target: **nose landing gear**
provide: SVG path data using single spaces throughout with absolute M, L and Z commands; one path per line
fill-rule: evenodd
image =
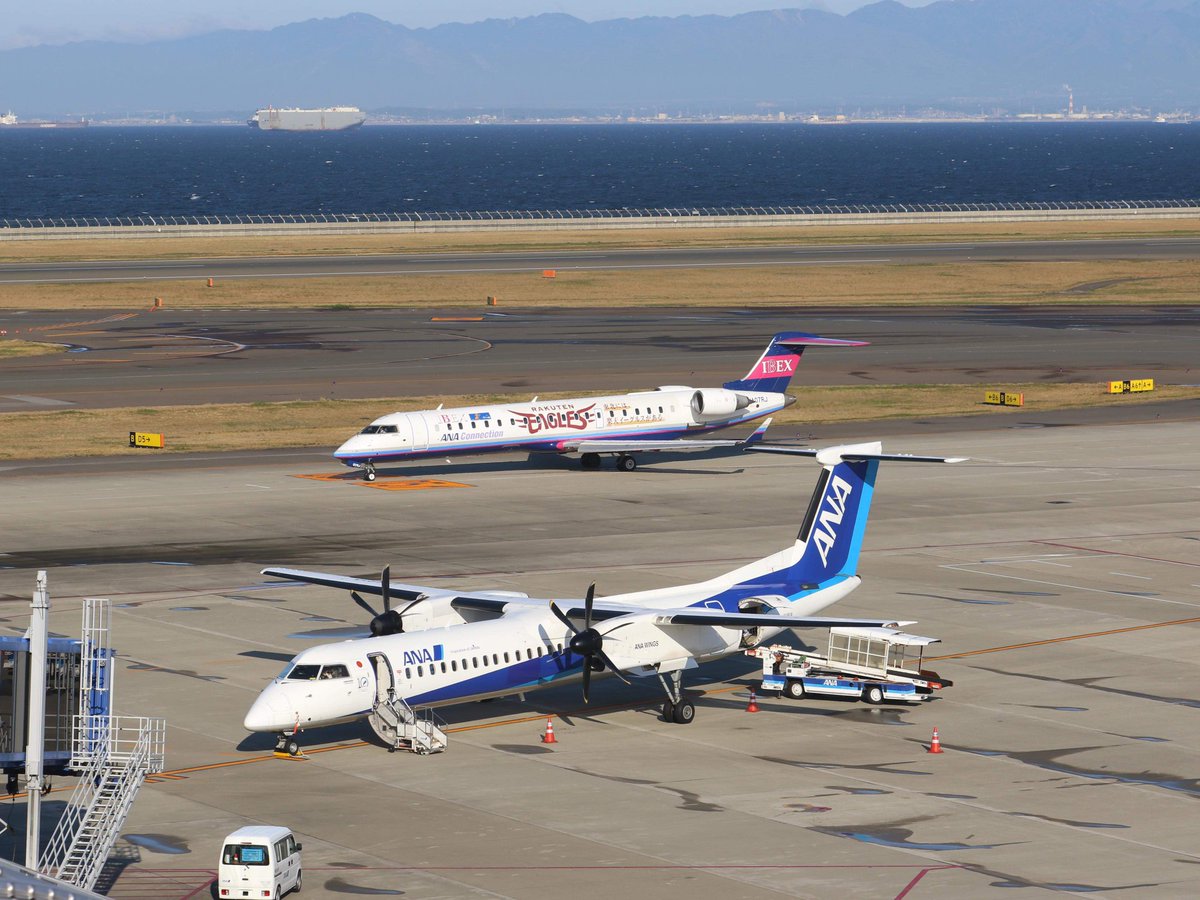
M 275 747 L 273 753 L 277 758 L 298 759 L 305 759 L 299 744 L 295 739 L 295 732 L 291 733 L 283 732 L 278 735 Z
M 366 482 L 374 482 L 377 476 L 375 467 L 372 462 L 368 462 L 363 465 L 363 477 Z

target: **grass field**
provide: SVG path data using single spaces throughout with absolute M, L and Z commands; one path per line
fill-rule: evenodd
M 3 414 L 0 419 L 6 433 L 21 440 L 6 439 L 0 446 L 1 459 L 62 458 L 119 454 L 128 448 L 128 434 L 131 430 L 166 434 L 166 450 L 137 452 L 184 452 L 309 447 L 333 449 L 369 421 L 388 412 L 429 409 L 443 402 L 447 407 L 525 401 L 528 394 L 495 394 L 457 397 L 430 397 L 89 410 L 62 410 Z M 977 385 L 793 387 L 800 402 L 776 415 L 771 432 L 776 437 L 794 437 L 796 425 L 955 415 L 1020 416 L 1023 409 L 983 405 L 983 388 Z M 1004 391 L 1025 393 L 1025 411 L 1200 398 L 1200 388 L 1163 386 L 1148 394 L 1109 395 L 1102 384 L 1002 385 Z M 544 394 L 541 398 L 547 400 L 570 396 Z M 732 437 L 749 431 L 749 426 L 731 433 Z
M 694 306 L 708 308 L 936 305 L 1193 305 L 1200 294 L 1200 261 L 1111 259 L 1101 261 L 827 265 L 585 272 L 561 271 L 551 280 L 534 273 L 465 275 L 224 280 L 208 288 L 204 274 L 191 281 L 0 286 L 0 309 L 146 309 L 160 296 L 166 309 L 245 308 L 249 309 L 394 307 L 483 309 L 486 296 L 499 296 L 500 307 Z M 0 261 L 383 253 L 624 247 L 711 246 L 918 241 L 1021 240 L 1200 235 L 1200 218 L 974 225 L 758 227 L 545 232 L 487 232 L 428 235 L 208 238 L 156 238 L 95 241 L 0 241 Z M 419 398 L 101 410 L 62 410 L 0 414 L 0 458 L 59 458 L 121 453 L 130 431 L 165 432 L 168 452 L 335 446 L 364 423 L 389 411 L 524 400 L 526 396 Z M 801 402 L 778 415 L 775 431 L 795 424 L 968 414 L 1018 416 L 1021 411 L 983 406 L 981 387 L 973 385 L 800 388 Z M 1108 396 L 1101 385 L 999 385 L 1026 394 L 1027 409 L 1049 409 L 1200 397 L 1200 389 L 1164 386 L 1150 395 Z M 61 349 L 0 337 L 0 358 Z
M 884 263 L 610 271 L 559 271 L 553 280 L 534 273 L 219 280 L 209 289 L 206 275 L 185 281 L 0 286 L 0 309 L 140 309 L 162 297 L 166 309 L 241 308 L 482 307 L 488 296 L 497 296 L 501 306 L 531 307 L 652 306 L 775 306 L 957 304 L 1190 304 L 1200 292 L 1200 261 L 1116 259 L 1101 261 L 888 264 Z M 245 238 L 241 239 L 140 239 L 97 241 L 0 242 L 0 261 L 135 257 L 344 254 L 444 250 L 514 250 L 562 247 L 642 247 L 873 241 L 997 240 L 1096 237 L 1200 235 L 1200 219 L 1180 220 L 1045 223 L 943 226 L 680 229 L 532 234 L 488 233 L 442 235 Z
M 0 338 L 0 359 L 37 356 L 64 352 L 67 348 L 61 344 L 57 344 L 25 341 L 16 339 L 6 339 Z

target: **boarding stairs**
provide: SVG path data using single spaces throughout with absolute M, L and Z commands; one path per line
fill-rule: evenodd
M 90 890 L 98 878 L 108 856 L 120 834 L 137 793 L 147 776 L 164 771 L 166 720 L 159 718 L 111 715 L 112 653 L 108 642 L 111 613 L 109 600 L 87 599 L 84 606 L 83 645 L 81 649 L 80 714 L 74 717 L 72 755 L 68 768 L 80 778 L 42 856 L 42 871 L 77 887 Z
M 77 887 L 91 889 L 120 834 L 137 793 L 147 776 L 164 770 L 165 720 L 161 718 L 133 717 L 102 717 L 102 721 L 95 721 L 95 717 L 77 716 L 76 728 L 89 734 L 92 745 L 87 756 L 72 759 L 71 768 L 80 772 L 80 778 L 43 855 L 43 871 Z
M 448 744 L 443 722 L 429 709 L 415 710 L 405 700 L 389 690 L 386 697 L 377 698 L 369 718 L 370 723 L 376 734 L 390 745 L 390 751 L 404 749 L 422 756 L 445 751 Z

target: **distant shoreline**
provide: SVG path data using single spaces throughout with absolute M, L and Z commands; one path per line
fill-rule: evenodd
M 733 125 L 820 126 L 858 125 L 1067 124 L 1164 124 L 1185 125 L 1200 122 L 1200 116 L 1179 113 L 1167 115 L 1112 114 L 1068 117 L 1060 114 L 1035 114 L 1006 117 L 873 117 L 833 116 L 816 118 L 796 116 L 784 118 L 764 116 L 726 116 L 714 118 L 658 117 L 583 117 L 503 118 L 496 117 L 415 119 L 398 117 L 369 117 L 361 128 L 448 126 L 477 127 L 496 125 L 503 126 L 602 126 L 652 125 L 657 126 Z M 230 119 L 198 120 L 183 118 L 150 119 L 132 118 L 114 119 L 85 117 L 82 121 L 56 120 L 32 120 L 11 124 L 0 124 L 0 134 L 9 131 L 72 129 L 87 127 L 191 128 L 196 127 L 247 128 L 246 121 Z

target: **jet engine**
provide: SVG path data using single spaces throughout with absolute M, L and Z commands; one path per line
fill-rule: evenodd
M 751 402 L 750 397 L 725 389 L 698 389 L 693 394 L 691 404 L 694 418 L 698 421 L 708 421 L 728 417 L 749 406 Z

